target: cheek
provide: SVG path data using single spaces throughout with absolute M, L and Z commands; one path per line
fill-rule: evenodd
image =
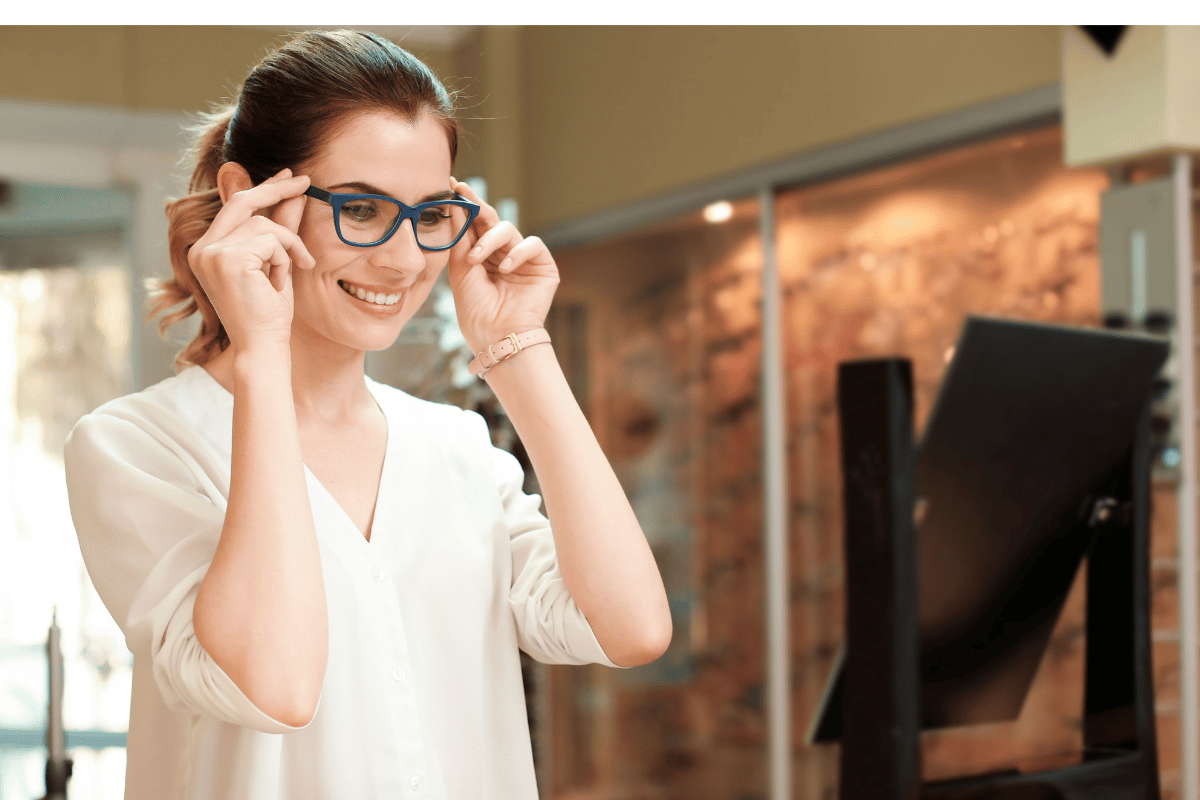
M 414 288 L 421 292 L 423 297 L 429 292 L 448 262 L 448 258 L 445 253 L 434 253 L 425 255 L 425 266 Z
M 436 280 L 442 271 L 447 266 L 449 258 L 447 252 L 439 252 L 426 255 L 426 267 L 424 273 L 424 279 L 432 282 Z

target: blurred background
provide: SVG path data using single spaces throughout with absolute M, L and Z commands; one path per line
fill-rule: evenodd
M 1106 313 L 1099 241 L 1102 192 L 1170 174 L 1169 147 L 1147 147 L 1127 157 L 1069 156 L 1065 70 L 1082 34 L 1063 27 L 373 27 L 424 59 L 458 96 L 464 133 L 455 175 L 474 179 L 504 216 L 550 243 L 564 278 L 548 325 L 565 369 L 651 540 L 670 593 L 676 635 L 668 654 L 652 665 L 627 671 L 527 664 L 531 724 L 542 796 L 559 800 L 755 800 L 769 796 L 770 700 L 786 710 L 791 797 L 836 798 L 838 745 L 808 745 L 805 739 L 843 639 L 841 482 L 835 399 L 836 364 L 850 358 L 900 355 L 913 359 L 919 431 L 967 313 L 1100 326 Z M 186 329 L 164 343 L 143 319 L 146 279 L 168 274 L 163 203 L 185 185 L 179 161 L 193 115 L 230 96 L 253 63 L 289 34 L 283 27 L 0 26 L 0 800 L 28 800 L 44 793 L 47 629 L 56 606 L 65 660 L 66 743 L 75 762 L 72 798 L 121 798 L 131 662 L 121 635 L 90 586 L 74 540 L 62 476 L 62 444 L 74 421 L 100 403 L 167 378 Z M 1077 581 L 1021 716 L 1015 721 L 925 733 L 923 771 L 930 779 L 980 772 L 1081 742 L 1084 595 Z M 1178 446 L 1167 440 L 1155 468 L 1152 566 L 1153 650 L 1160 772 L 1166 796 L 1181 796 Z M 421 396 L 478 408 L 493 419 L 498 443 L 520 450 L 485 385 L 470 379 L 449 293 L 443 285 L 391 349 L 368 357 L 370 374 Z M 764 444 L 782 442 L 787 479 L 786 592 L 772 600 L 765 587 Z M 763 421 L 764 263 L 776 274 L 785 414 L 782 422 Z M 766 691 L 769 605 L 786 621 L 787 698 Z M 1153 47 L 1138 38 L 1171 32 L 1135 27 L 1122 47 Z M 1154 76 L 1126 91 L 1154 93 Z

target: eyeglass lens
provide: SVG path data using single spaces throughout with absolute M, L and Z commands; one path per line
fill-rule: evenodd
M 401 210 L 398 204 L 386 200 L 366 198 L 357 198 L 344 202 L 341 206 L 339 216 L 340 233 L 346 240 L 358 244 L 373 244 L 386 236 L 394 224 Z M 418 244 L 427 248 L 445 247 L 454 241 L 465 226 L 467 216 L 462 208 L 452 204 L 435 204 L 420 208 L 414 227 Z

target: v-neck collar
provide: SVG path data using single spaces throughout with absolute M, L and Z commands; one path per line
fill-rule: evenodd
M 385 420 L 385 445 L 384 458 L 376 491 L 375 505 L 372 511 L 370 536 L 365 535 L 342 506 L 305 462 L 304 467 L 306 476 L 320 491 L 347 528 L 361 544 L 368 547 L 378 543 L 378 535 L 383 526 L 379 525 L 381 516 L 386 516 L 385 489 L 388 484 L 389 466 L 394 459 L 390 458 L 393 438 L 392 421 L 377 390 L 377 385 L 368 377 L 364 376 L 367 388 Z
M 332 508 L 347 529 L 362 546 L 368 547 L 378 542 L 381 516 L 387 518 L 390 513 L 390 505 L 387 501 L 385 487 L 390 486 L 389 474 L 395 459 L 391 457 L 395 434 L 393 430 L 393 417 L 388 413 L 386 401 L 379 390 L 379 385 L 369 377 L 364 375 L 367 390 L 383 415 L 385 422 L 385 449 L 371 522 L 371 532 L 369 540 L 341 505 L 305 462 L 304 472 L 310 486 L 318 487 L 319 493 Z M 193 368 L 202 373 L 201 377 L 221 394 L 232 409 L 233 395 L 203 366 L 197 365 Z M 228 435 L 232 436 L 232 426 Z M 229 418 L 232 424 L 232 412 Z

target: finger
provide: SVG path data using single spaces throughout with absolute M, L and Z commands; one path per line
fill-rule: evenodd
M 260 210 L 269 209 L 288 199 L 301 196 L 310 184 L 309 176 L 296 176 L 269 180 L 249 189 L 234 193 L 217 214 L 204 237 L 213 240 L 222 239 Z
M 501 222 L 479 237 L 475 245 L 468 254 L 468 261 L 472 263 L 483 263 L 495 254 L 507 255 L 507 251 L 521 242 L 522 238 L 519 232 L 510 222 Z
M 472 229 L 467 229 L 451 249 L 449 254 L 451 263 L 457 260 L 461 260 L 465 261 L 468 254 L 474 246 L 478 238 Z M 466 212 L 458 207 L 451 211 L 452 216 L 457 216 L 461 213 L 464 217 Z M 461 225 L 461 218 L 454 221 Z
M 480 209 L 464 239 L 474 239 L 474 242 L 468 242 L 467 253 L 465 257 L 468 263 L 482 264 L 495 249 L 485 246 L 478 250 L 481 240 L 491 231 L 503 224 L 496 210 L 481 199 L 468 183 L 450 178 L 452 190 L 471 202 L 475 203 Z M 514 241 L 520 241 L 519 233 L 509 239 Z
M 277 236 L 271 233 L 265 233 L 250 238 L 240 244 L 227 248 L 225 252 L 231 261 L 241 254 L 250 254 L 259 261 L 258 270 L 268 274 L 275 268 L 289 266 L 292 260 L 283 244 Z M 254 271 L 250 261 L 244 262 L 239 262 L 239 268 Z
M 500 222 L 499 216 L 495 209 L 480 198 L 467 182 L 452 180 L 451 189 L 466 199 L 480 206 L 480 211 L 472 225 L 482 232 L 494 226 Z
M 264 234 L 245 241 L 242 246 L 246 250 L 261 259 L 260 271 L 264 273 L 276 291 L 282 291 L 292 262 L 285 247 L 274 234 Z
M 306 247 L 302 239 L 291 229 L 266 216 L 253 216 L 216 246 L 225 249 L 267 235 L 274 236 L 298 266 L 309 269 L 315 266 L 315 260 Z
M 549 252 L 542 240 L 534 235 L 524 239 L 510 250 L 498 266 L 498 271 L 503 274 L 507 274 L 532 261 L 536 262 L 543 256 L 549 261 Z
M 260 272 L 269 273 L 273 266 L 290 263 L 290 258 L 278 237 L 270 233 L 263 233 L 238 242 L 221 245 L 211 245 L 203 251 L 201 262 L 203 268 L 195 271 L 202 284 L 213 281 L 224 284 L 237 284 L 246 272 Z
M 284 201 L 275 208 L 270 217 L 270 219 L 292 235 L 285 240 L 285 246 L 297 266 L 307 269 L 313 269 L 316 264 L 315 258 L 311 255 L 303 241 L 297 234 L 307 202 L 307 196 L 300 195 Z
M 294 233 L 298 230 L 308 198 L 304 194 L 286 199 L 279 204 L 270 212 L 269 217 L 276 222 Z
M 282 264 L 273 259 L 266 274 L 273 288 L 278 292 L 283 292 L 291 279 L 291 269 L 294 261 L 287 259 L 286 254 Z
M 472 284 L 477 280 L 488 281 L 486 268 L 481 263 L 474 263 L 467 257 L 474 245 L 475 237 L 469 232 L 451 249 L 447 267 L 447 276 L 452 289 L 458 292 L 463 285 Z

